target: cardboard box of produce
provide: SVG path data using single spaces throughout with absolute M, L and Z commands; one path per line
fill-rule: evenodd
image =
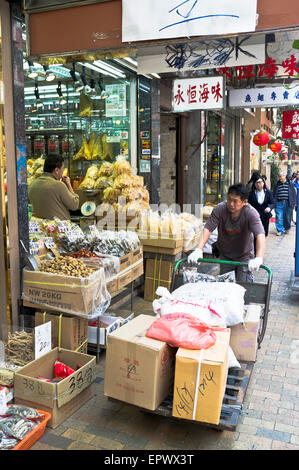
M 141 232 L 138 232 L 138 234 L 140 241 L 144 247 L 150 246 L 152 247 L 156 247 L 176 249 L 180 248 L 182 251 L 183 245 L 183 238 L 174 236 L 165 238 L 160 235 L 162 234 L 149 234 Z
M 15 373 L 14 386 L 14 395 L 16 403 L 28 405 L 38 409 L 42 409 L 51 413 L 51 419 L 46 425 L 54 429 L 91 397 L 92 390 L 91 385 L 95 379 L 96 357 L 64 349 L 56 348 L 48 353 L 26 365 Z M 36 377 L 53 378 L 54 362 L 58 359 L 76 371 L 58 383 L 50 383 L 39 379 Z
M 64 275 L 50 273 L 23 269 L 23 293 L 22 297 L 24 306 L 27 306 L 73 314 L 89 315 L 103 300 L 103 294 L 106 287 L 103 284 L 101 270 L 97 270 L 90 276 L 86 278 L 81 278 Z
M 37 312 L 35 314 L 35 327 L 48 321 L 52 321 L 51 322 L 52 348 L 59 347 L 83 353 L 87 353 L 88 320 L 82 317 L 73 317 L 60 314 L 52 314 L 45 312 Z
M 108 336 L 108 342 L 106 352 L 106 361 L 104 391 L 104 395 L 150 410 L 155 410 L 159 405 L 168 395 L 173 385 L 174 361 L 174 356 L 176 349 L 169 347 L 166 343 L 145 337 L 145 334 L 150 325 L 155 321 L 155 317 L 146 315 L 140 315 L 131 321 L 117 329 Z
M 235 355 L 238 360 L 250 361 L 255 362 L 257 353 L 257 343 L 260 319 L 262 304 L 250 304 L 246 306 L 244 322 L 237 325 L 231 327 L 230 345 Z
M 153 301 L 156 297 L 156 289 L 160 286 L 165 287 L 170 290 L 172 278 L 174 263 L 169 261 L 163 261 L 163 255 L 156 255 L 154 259 L 146 259 L 145 279 L 144 292 L 144 299 L 146 300 Z
M 178 418 L 216 424 L 220 423 L 219 422 L 223 398 L 226 386 L 227 372 L 228 370 L 227 363 L 230 329 L 224 329 L 224 331 L 216 331 L 217 338 L 215 345 L 206 350 L 190 350 L 179 348 L 176 355 L 173 406 L 172 415 Z

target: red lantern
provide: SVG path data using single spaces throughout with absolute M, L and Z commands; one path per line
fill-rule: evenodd
M 260 148 L 268 144 L 268 143 L 270 139 L 267 133 L 263 131 L 261 131 L 253 137 L 253 141 L 255 145 L 259 146 Z
M 282 147 L 282 144 L 280 142 L 276 141 L 274 142 L 270 145 L 270 150 L 271 148 L 272 152 L 276 153 L 280 151 L 281 151 Z

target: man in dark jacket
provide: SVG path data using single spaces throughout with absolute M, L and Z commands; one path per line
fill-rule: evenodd
M 275 207 L 276 216 L 275 221 L 277 232 L 277 236 L 288 233 L 291 227 L 292 216 L 294 207 L 296 206 L 296 190 L 293 183 L 288 180 L 284 171 L 280 171 L 278 175 L 278 181 L 275 185 L 273 191 L 273 195 Z

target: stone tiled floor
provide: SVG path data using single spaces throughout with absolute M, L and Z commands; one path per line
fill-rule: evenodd
M 132 405 L 110 401 L 103 395 L 105 363 L 105 352 L 101 353 L 100 361 L 97 365 L 97 374 L 94 396 L 68 419 L 55 429 L 47 428 L 44 434 L 31 450 L 94 450 L 98 449 L 113 450 L 186 450 L 190 449 L 221 450 L 261 450 L 280 449 L 299 450 L 299 390 L 298 386 L 299 370 L 299 335 L 299 294 L 290 290 L 290 271 L 294 269 L 295 227 L 292 228 L 289 234 L 282 237 L 276 237 L 274 224 L 271 224 L 264 263 L 273 270 L 273 283 L 270 310 L 266 333 L 255 364 L 236 431 L 217 431 L 197 424 L 144 413 Z M 152 313 L 151 303 L 138 298 L 135 302 L 134 309 L 136 313 Z

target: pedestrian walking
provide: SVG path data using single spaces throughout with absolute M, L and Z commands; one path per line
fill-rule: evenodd
M 296 205 L 296 190 L 294 185 L 291 181 L 287 179 L 286 172 L 280 171 L 278 174 L 278 181 L 275 185 L 273 191 L 273 196 L 274 200 L 276 217 L 275 218 L 275 222 L 277 233 L 277 237 L 288 233 L 291 227 L 292 220 L 293 210 Z
M 248 203 L 257 210 L 260 216 L 261 221 L 264 228 L 266 238 L 268 236 L 269 228 L 269 222 L 272 215 L 271 211 L 274 207 L 274 201 L 272 191 L 266 188 L 265 182 L 262 176 L 256 178 L 256 181 L 252 184 L 252 189 L 249 194 Z M 256 237 L 254 243 L 254 248 L 256 253 Z

